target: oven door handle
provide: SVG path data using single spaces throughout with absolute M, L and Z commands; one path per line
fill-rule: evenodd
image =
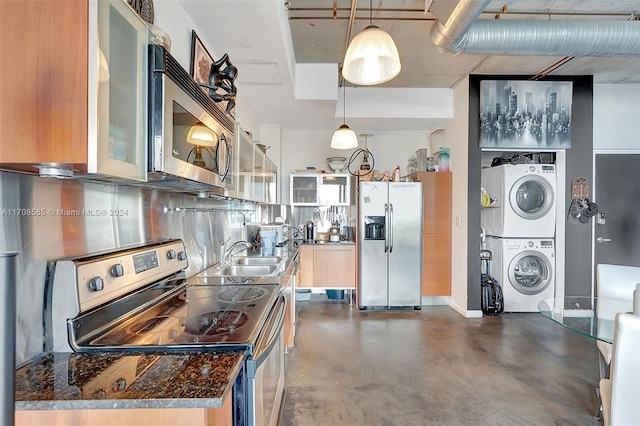
M 269 316 L 269 320 L 265 326 L 256 346 L 253 358 L 257 368 L 270 354 L 271 350 L 278 341 L 278 337 L 283 327 L 285 318 L 286 301 L 284 296 L 280 295 L 277 300 L 272 312 Z

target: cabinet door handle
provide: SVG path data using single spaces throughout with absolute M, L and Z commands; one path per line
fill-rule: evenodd
M 596 238 L 596 241 L 599 243 L 608 242 L 612 241 L 611 238 L 605 238 L 601 236 L 600 236 Z

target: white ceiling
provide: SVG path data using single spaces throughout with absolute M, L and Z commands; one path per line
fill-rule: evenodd
M 342 121 L 342 97 L 336 85 L 327 89 L 329 100 L 295 100 L 295 64 L 340 64 L 345 51 L 349 28 L 350 0 L 196 0 L 179 0 L 196 25 L 201 39 L 229 56 L 238 68 L 238 95 L 247 102 L 261 123 L 280 124 L 283 129 L 335 129 Z M 391 34 L 397 44 L 402 63 L 402 71 L 398 77 L 377 88 L 414 88 L 418 89 L 451 88 L 468 74 L 512 74 L 537 75 L 561 60 L 563 56 L 497 56 L 439 53 L 431 39 L 430 30 L 436 18 L 444 23 L 458 2 L 451 0 L 434 0 L 428 13 L 424 12 L 425 0 L 374 0 L 372 14 L 374 23 Z M 640 1 L 555 1 L 492 1 L 479 19 L 574 20 L 586 21 L 629 20 L 640 8 Z M 640 83 L 640 57 L 576 57 L 548 74 L 553 75 L 594 75 L 594 83 Z M 388 130 L 435 129 L 443 124 L 443 118 L 351 118 L 348 105 L 346 123 L 356 130 Z M 360 0 L 351 29 L 351 39 L 369 24 L 369 2 Z M 347 104 L 357 103 L 362 89 L 348 86 Z M 384 91 L 379 101 L 384 102 Z

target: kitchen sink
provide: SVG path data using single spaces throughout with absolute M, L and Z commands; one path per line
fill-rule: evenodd
M 276 276 L 278 269 L 278 265 L 243 265 L 232 264 L 230 265 L 225 265 L 211 274 L 212 276 L 229 277 L 239 277 L 262 276 Z
M 278 256 L 240 256 L 232 258 L 231 265 L 279 265 L 284 259 Z

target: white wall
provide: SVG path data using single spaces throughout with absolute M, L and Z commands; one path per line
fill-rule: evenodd
M 282 135 L 281 187 L 288 191 L 290 173 L 297 169 L 304 169 L 309 166 L 330 171 L 326 163 L 326 157 L 341 156 L 349 159 L 355 150 L 338 150 L 330 148 L 330 143 L 333 131 L 309 131 L 283 130 Z M 429 143 L 428 135 L 435 129 L 430 129 L 423 131 L 377 131 L 373 132 L 361 131 L 355 131 L 358 135 L 368 133 L 372 135 L 368 137 L 367 147 L 373 157 L 375 169 L 382 171 L 387 170 L 392 171 L 398 164 L 401 169 L 401 175 L 405 175 L 408 159 L 414 155 L 417 149 L 427 147 Z M 351 167 L 352 171 L 357 170 L 362 160 L 361 154 Z M 282 200 L 285 204 L 289 202 L 289 193 L 282 193 Z M 359 147 L 364 149 L 364 137 L 359 137 L 360 143 Z
M 154 24 L 166 32 L 171 39 L 171 48 L 170 53 L 182 66 L 188 73 L 190 69 L 191 57 L 191 34 L 193 29 L 200 36 L 202 41 L 214 58 L 218 58 L 222 55 L 218 49 L 225 48 L 222 46 L 216 46 L 213 40 L 206 40 L 201 37 L 202 32 L 195 25 L 193 21 L 187 14 L 179 2 L 175 1 L 156 1 L 154 4 Z M 260 140 L 260 124 L 250 106 L 243 99 L 240 90 L 237 97 L 235 110 L 236 118 L 243 129 L 252 132 L 254 140 Z
M 450 161 L 453 174 L 452 201 L 452 285 L 451 306 L 464 316 L 481 316 L 481 312 L 467 312 L 467 245 L 468 223 L 467 211 L 468 207 L 467 197 L 468 189 L 468 141 L 469 101 L 468 97 L 469 89 L 469 80 L 467 76 L 454 89 L 454 118 L 444 126 L 444 145 L 450 149 Z
M 594 113 L 593 144 L 594 150 L 606 150 L 610 149 L 625 150 L 640 150 L 640 85 L 636 84 L 599 84 L 594 86 Z

